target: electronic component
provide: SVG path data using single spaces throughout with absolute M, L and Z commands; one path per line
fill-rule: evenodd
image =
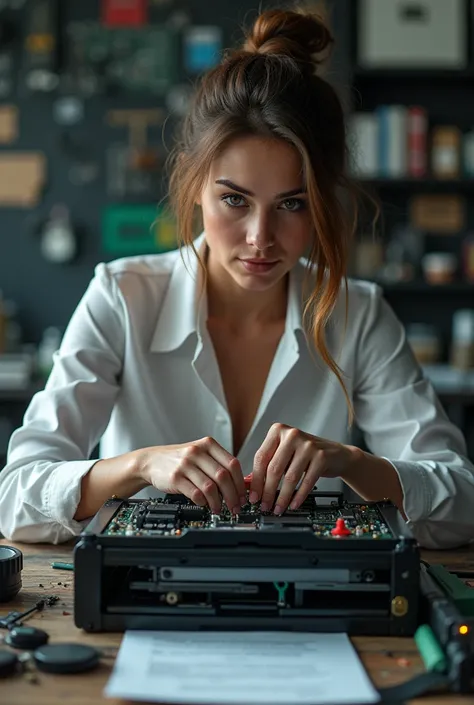
M 109 27 L 130 27 L 134 26 L 139 27 L 147 23 L 147 0 L 102 0 L 102 20 L 104 24 Z
M 120 256 L 145 253 L 162 252 L 176 248 L 176 230 L 174 222 L 171 218 L 168 210 L 162 206 L 142 205 L 134 205 L 109 205 L 104 209 L 102 219 L 102 234 L 104 251 Z
M 474 686 L 472 676 L 474 668 L 474 590 L 470 587 L 455 573 L 451 573 L 441 565 L 429 565 L 422 562 L 420 574 L 421 595 L 420 610 L 420 622 L 429 626 L 438 647 L 430 656 L 436 659 L 442 666 L 451 690 L 464 693 L 472 692 Z
M 118 631 L 130 628 L 163 629 L 231 629 L 238 625 L 239 629 L 296 629 L 322 631 L 347 631 L 352 634 L 413 634 L 416 627 L 419 562 L 417 545 L 395 507 L 390 504 L 350 504 L 334 496 L 326 508 L 318 506 L 313 492 L 298 509 L 279 515 L 260 511 L 259 505 L 247 503 L 235 515 L 223 504 L 218 514 L 176 496 L 143 500 L 109 500 L 84 530 L 75 548 L 75 623 L 88 631 Z
M 134 93 L 139 92 L 160 96 L 164 96 L 179 80 L 180 54 L 179 30 L 167 24 L 153 24 L 141 26 L 106 26 L 98 22 L 71 22 L 68 29 L 66 76 L 71 90 L 83 95 L 116 89 Z
M 59 8 L 58 0 L 35 0 L 35 2 L 28 5 L 29 18 L 27 35 L 25 41 L 25 70 L 27 87 L 31 90 L 48 92 L 54 90 L 59 85 L 58 60 L 58 51 Z
M 53 263 L 60 264 L 64 264 L 73 260 L 77 253 L 77 240 L 71 219 L 69 209 L 63 204 L 56 204 L 52 208 L 48 217 L 42 225 L 40 229 L 41 243 L 41 253 L 45 259 Z

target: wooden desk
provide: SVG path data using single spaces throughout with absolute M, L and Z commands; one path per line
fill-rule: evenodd
M 13 610 L 23 611 L 34 605 L 40 598 L 54 594 L 61 599 L 54 605 L 31 617 L 29 623 L 49 632 L 51 643 L 75 641 L 93 645 L 106 653 L 100 666 L 94 671 L 80 675 L 55 676 L 38 672 L 37 683 L 30 683 L 23 675 L 0 680 L 0 705 L 60 705 L 66 701 L 72 705 L 106 705 L 117 705 L 120 701 L 103 698 L 102 693 L 110 674 L 121 639 L 121 634 L 87 634 L 76 628 L 73 622 L 73 572 L 51 569 L 52 561 L 72 562 L 72 546 L 31 545 L 17 544 L 24 556 L 23 588 L 14 601 L 0 606 L 0 615 Z M 382 687 L 405 681 L 424 668 L 412 639 L 381 637 L 355 637 L 353 641 L 365 666 L 378 687 Z M 441 562 L 448 565 L 474 569 L 474 551 L 427 552 L 426 558 L 432 562 Z M 425 705 L 474 705 L 474 696 L 464 697 L 449 695 L 425 697 L 414 702 Z M 10 544 L 3 540 L 0 544 Z

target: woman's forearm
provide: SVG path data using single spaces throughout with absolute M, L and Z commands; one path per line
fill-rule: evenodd
M 351 447 L 352 453 L 352 458 L 347 470 L 341 476 L 346 483 L 366 501 L 380 501 L 387 498 L 398 508 L 402 515 L 406 519 L 403 509 L 403 492 L 397 471 L 389 461 L 367 453 L 356 447 Z
M 81 498 L 73 519 L 80 521 L 93 516 L 97 512 L 107 499 L 114 495 L 121 497 L 130 497 L 149 484 L 140 476 L 141 460 L 141 451 L 134 451 L 109 459 L 99 460 L 82 479 L 81 486 Z

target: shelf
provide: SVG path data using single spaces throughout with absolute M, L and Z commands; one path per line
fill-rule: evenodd
M 469 178 L 453 179 L 417 178 L 405 178 L 401 179 L 383 178 L 378 178 L 368 179 L 364 178 L 359 180 L 362 185 L 380 189 L 406 190 L 415 189 L 426 191 L 469 191 L 474 190 L 474 179 Z
M 452 69 L 447 69 L 399 68 L 389 68 L 367 69 L 356 67 L 353 71 L 353 78 L 367 80 L 381 79 L 406 80 L 446 80 L 469 81 L 474 80 L 474 68 L 470 68 L 458 70 Z
M 40 382 L 32 382 L 31 386 L 21 389 L 5 389 L 0 388 L 0 403 L 11 403 L 15 402 L 28 403 L 37 392 L 44 388 L 44 383 Z
M 453 294 L 466 293 L 474 294 L 474 283 L 466 282 L 455 282 L 448 284 L 433 285 L 423 280 L 416 280 L 404 282 L 385 282 L 381 280 L 373 280 L 388 293 L 407 293 L 444 294 L 449 293 Z

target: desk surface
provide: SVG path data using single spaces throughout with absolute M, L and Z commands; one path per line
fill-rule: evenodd
M 60 676 L 38 673 L 37 682 L 31 683 L 23 676 L 8 677 L 0 683 L 0 704 L 5 705 L 61 705 L 67 700 L 70 705 L 106 705 L 118 705 L 120 701 L 103 698 L 102 693 L 111 671 L 121 638 L 121 634 L 87 634 L 76 628 L 73 622 L 73 572 L 51 569 L 52 561 L 70 562 L 72 558 L 72 546 L 30 545 L 16 544 L 24 554 L 23 587 L 15 601 L 0 606 L 0 614 L 13 610 L 24 611 L 35 604 L 40 598 L 55 594 L 61 599 L 56 604 L 31 617 L 28 623 L 46 630 L 50 635 L 50 642 L 80 642 L 92 645 L 102 650 L 105 655 L 98 669 L 87 674 Z M 403 682 L 424 669 L 412 639 L 384 637 L 355 637 L 353 641 L 364 664 L 376 685 L 383 687 Z M 474 570 L 474 551 L 459 550 L 446 552 L 427 552 L 426 558 L 430 561 Z M 427 697 L 413 702 L 425 705 L 474 705 L 474 696 L 466 697 L 445 695 Z

